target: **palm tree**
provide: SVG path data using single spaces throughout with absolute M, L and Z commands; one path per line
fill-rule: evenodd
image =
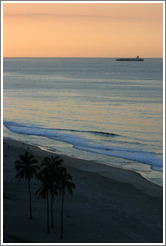
M 40 197 L 47 200 L 47 230 L 48 234 L 50 231 L 49 218 L 50 218 L 49 211 L 49 193 L 50 183 L 49 174 L 46 169 L 46 171 L 44 172 L 40 171 L 37 176 L 37 177 L 42 183 L 41 187 L 37 190 L 35 194 L 36 194 L 38 199 Z
M 37 175 L 37 171 L 39 168 L 39 166 L 35 164 L 37 164 L 38 163 L 36 159 L 34 159 L 34 156 L 30 154 L 26 151 L 23 155 L 19 155 L 19 160 L 15 161 L 15 168 L 18 173 L 17 172 L 16 178 L 20 179 L 19 180 L 23 178 L 27 179 L 28 183 L 29 197 L 29 206 L 30 212 L 29 219 L 32 219 L 32 212 L 31 195 L 31 189 L 30 182 L 31 178 L 32 178 Z
M 64 199 L 66 188 L 69 193 L 69 194 L 73 195 L 73 190 L 75 187 L 75 185 L 72 181 L 71 183 L 72 178 L 70 174 L 68 174 L 65 168 L 62 168 L 59 173 L 59 183 L 60 193 L 62 197 L 61 210 L 61 240 L 63 237 L 63 219 L 64 203 Z
M 54 218 L 53 211 L 53 207 L 54 195 L 57 195 L 58 193 L 58 170 L 60 167 L 63 161 L 59 156 L 52 156 L 50 157 L 45 157 L 42 162 L 41 165 L 42 170 L 41 170 L 40 174 L 47 172 L 47 173 L 49 177 L 49 185 L 48 189 L 50 190 L 51 200 L 50 204 L 51 222 L 51 228 L 55 227 L 54 226 L 54 221 L 53 216 Z

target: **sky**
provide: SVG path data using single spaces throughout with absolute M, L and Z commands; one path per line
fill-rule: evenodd
M 107 3 L 50 3 L 45 2 L 41 3 L 15 3 L 9 2 L 3 4 L 3 56 L 6 57 L 135 57 L 138 55 L 141 57 L 150 57 L 159 58 L 163 56 L 163 4 L 161 3 Z

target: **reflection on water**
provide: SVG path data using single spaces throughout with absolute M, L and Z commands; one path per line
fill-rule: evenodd
M 155 159 L 157 163 L 162 161 L 162 94 L 163 87 L 162 78 L 162 59 L 146 59 L 141 63 L 123 63 L 117 62 L 113 59 L 39 59 L 14 59 L 4 58 L 4 120 L 7 122 L 22 123 L 25 127 L 28 125 L 48 129 L 64 129 L 80 131 L 73 133 L 76 139 L 83 137 L 93 142 L 94 147 L 100 145 L 100 152 L 97 154 L 92 152 L 92 147 L 79 145 L 75 146 L 73 142 L 65 141 L 63 138 L 56 140 L 47 139 L 42 136 L 28 136 L 9 133 L 5 127 L 4 135 L 26 139 L 34 143 L 53 148 L 81 156 L 92 156 L 97 160 L 101 159 L 102 162 L 109 162 L 108 152 L 101 152 L 101 148 L 109 149 L 118 147 L 118 156 L 120 157 L 126 147 L 127 151 L 123 156 L 126 159 L 130 148 L 133 152 L 131 156 L 136 159 L 134 151 L 146 152 L 146 159 L 149 153 L 149 162 L 152 168 Z M 118 134 L 120 138 L 109 138 L 105 136 L 93 135 L 89 133 L 92 131 Z M 137 159 L 142 161 L 143 157 L 137 155 Z M 109 154 L 116 155 L 109 150 Z

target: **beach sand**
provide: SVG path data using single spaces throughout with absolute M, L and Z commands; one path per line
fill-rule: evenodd
M 32 190 L 32 195 L 33 219 L 29 221 L 29 208 L 28 189 L 26 180 L 19 180 L 15 179 L 16 172 L 14 168 L 14 163 L 18 158 L 19 154 L 23 154 L 28 149 L 40 162 L 43 157 L 52 155 L 50 153 L 42 150 L 35 146 L 12 140 L 4 139 L 3 152 L 4 157 L 3 174 L 3 188 L 4 192 L 3 197 L 3 242 L 6 243 L 163 243 L 163 187 L 150 182 L 135 172 L 113 167 L 74 158 L 63 155 L 64 165 L 71 175 L 76 186 L 73 196 L 65 194 L 64 215 L 64 238 L 60 240 L 60 212 L 61 202 L 59 197 L 55 198 L 54 217 L 55 226 L 48 234 L 46 224 L 47 220 L 46 201 L 41 199 L 37 200 L 34 193 L 39 188 L 40 184 L 33 178 L 31 182 Z M 113 162 L 119 159 L 112 158 Z

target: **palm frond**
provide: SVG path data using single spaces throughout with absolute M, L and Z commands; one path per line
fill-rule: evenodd
M 25 177 L 25 173 L 24 170 L 20 170 L 22 171 L 18 172 L 16 176 L 15 176 L 17 180 L 18 178 L 20 182 L 20 178 L 21 179 Z
M 44 186 L 43 188 L 43 184 L 35 193 L 35 194 L 37 197 L 38 200 L 41 196 L 42 199 L 45 199 L 47 195 L 48 189 L 47 190 Z
M 38 163 L 36 159 L 34 159 L 34 156 L 30 154 L 26 151 L 24 154 L 20 155 L 19 156 L 19 160 L 16 160 L 15 163 L 15 168 L 18 173 L 16 176 L 16 178 L 22 179 L 20 178 L 25 178 L 29 180 L 34 176 L 36 175 L 36 171 L 40 168 L 38 167 L 40 166 L 36 165 Z

